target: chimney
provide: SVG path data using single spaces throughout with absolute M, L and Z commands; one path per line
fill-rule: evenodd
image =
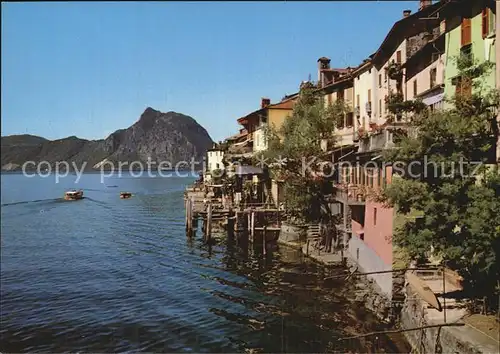
M 403 18 L 405 18 L 409 16 L 410 16 L 411 12 L 411 10 L 404 10 L 403 13 Z
M 326 57 L 322 57 L 317 60 L 318 64 L 318 84 L 319 82 L 321 86 L 324 86 L 324 76 L 322 72 L 322 70 L 326 69 L 330 69 L 330 59 Z
M 432 0 L 420 0 L 419 11 L 420 11 L 431 5 L 432 5 Z
M 271 100 L 268 98 L 261 98 L 261 108 L 264 108 L 270 105 L 271 104 Z

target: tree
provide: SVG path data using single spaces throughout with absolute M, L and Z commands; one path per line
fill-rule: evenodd
M 393 169 L 402 178 L 394 178 L 393 183 L 384 190 L 382 199 L 402 213 L 417 212 L 422 216 L 408 222 L 394 234 L 393 242 L 405 248 L 414 259 L 427 259 L 432 248 L 434 254 L 439 254 L 446 265 L 457 270 L 464 277 L 466 290 L 474 290 L 475 296 L 486 296 L 496 301 L 495 290 L 499 291 L 497 281 L 500 277 L 500 181 L 497 167 L 486 167 L 493 159 L 494 146 L 498 132 L 495 113 L 498 106 L 498 92 L 483 86 L 484 77 L 491 69 L 491 63 L 476 63 L 466 56 L 457 58 L 460 86 L 456 94 L 450 101 L 452 108 L 434 112 L 425 111 L 413 116 L 412 124 L 416 129 L 416 134 L 403 136 L 393 149 L 386 152 L 384 160 L 393 164 Z M 479 162 L 482 167 L 476 168 Z
M 286 119 L 279 130 L 274 127 L 268 127 L 265 133 L 269 148 L 260 156 L 269 163 L 271 176 L 284 182 L 287 215 L 300 222 L 317 222 L 329 214 L 326 196 L 331 193 L 331 182 L 327 179 L 331 174 L 331 160 L 324 150 L 324 146 L 333 146 L 335 142 L 335 128 L 340 119 L 344 119 L 346 107 L 342 101 L 338 101 L 326 108 L 321 93 L 313 84 L 307 83 L 302 85 L 291 116 Z

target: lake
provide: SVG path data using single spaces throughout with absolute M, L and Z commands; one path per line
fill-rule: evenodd
M 307 260 L 297 251 L 279 246 L 265 255 L 250 247 L 243 247 L 222 235 L 214 246 L 204 245 L 200 235 L 189 240 L 185 235 L 183 193 L 185 186 L 193 182 L 195 178 L 111 176 L 103 180 L 98 173 L 85 173 L 76 185 L 76 175 L 70 175 L 55 183 L 54 176 L 28 178 L 16 173 L 5 173 L 1 179 L 1 352 L 120 352 L 127 351 L 170 352 L 322 352 L 396 352 L 395 343 L 386 338 L 337 341 L 341 337 L 385 328 L 367 310 L 351 300 L 356 284 L 339 282 L 327 284 L 323 283 L 324 269 Z M 72 188 L 83 188 L 85 199 L 76 201 L 62 201 L 63 192 Z M 119 199 L 119 191 L 130 191 L 135 195 L 130 199 Z

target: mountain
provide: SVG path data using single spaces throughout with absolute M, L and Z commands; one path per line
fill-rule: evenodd
M 105 139 L 99 140 L 91 140 L 81 139 L 74 136 L 52 141 L 41 137 L 30 135 L 14 135 L 1 137 L 1 162 L 2 170 L 19 170 L 26 161 L 42 162 L 47 160 L 53 167 L 57 161 L 66 161 L 70 164 L 74 163 L 79 170 L 86 161 L 86 170 L 100 168 L 101 164 L 105 163 L 106 169 L 112 162 L 118 168 L 118 162 L 126 162 L 139 161 L 145 164 L 149 158 L 157 163 L 151 169 L 156 169 L 160 161 L 166 161 L 173 166 L 180 161 L 190 161 L 193 157 L 198 163 L 202 161 L 207 149 L 211 147 L 213 142 L 206 130 L 191 117 L 180 113 L 172 112 L 163 113 L 148 107 L 142 114 L 137 122 L 128 128 L 115 131 Z M 128 165 L 124 165 L 124 169 L 128 169 Z M 200 163 L 197 167 L 202 168 Z

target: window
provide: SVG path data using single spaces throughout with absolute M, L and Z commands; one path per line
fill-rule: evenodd
M 378 78 L 379 84 L 379 88 L 383 87 L 382 86 L 382 74 L 379 74 Z
M 399 49 L 396 54 L 396 62 L 400 64 L 401 64 L 401 52 Z
M 416 97 L 418 93 L 418 87 L 417 80 L 416 78 L 413 82 L 413 96 Z
M 354 123 L 353 117 L 353 113 L 351 112 L 350 112 L 346 114 L 346 126 L 348 127 L 352 127 Z
M 388 75 L 386 69 L 384 72 L 384 82 L 387 82 L 388 78 Z
M 379 99 L 379 110 L 378 110 L 381 117 L 382 113 L 382 101 L 383 100 Z
M 219 169 L 219 165 L 220 167 L 219 163 L 216 163 L 216 169 Z
M 385 110 L 384 110 L 386 114 L 388 111 L 388 106 L 386 103 L 385 108 Z M 388 96 L 386 94 L 385 99 L 387 101 Z
M 472 42 L 471 37 L 471 19 L 469 18 L 465 18 L 465 16 L 462 20 L 461 29 L 461 45 L 464 46 L 469 44 Z
M 327 97 L 328 106 L 329 105 L 333 104 L 332 103 L 332 96 L 330 93 Z
M 371 102 L 371 89 L 368 89 L 368 102 Z
M 358 95 L 360 94 L 356 95 L 356 106 L 359 107 L 360 107 L 360 95 Z
M 337 99 L 340 100 L 344 100 L 344 92 L 345 91 L 341 90 L 337 92 Z
M 378 224 L 377 223 L 377 208 L 374 208 L 373 215 L 374 225 Z
M 432 88 L 436 85 L 437 73 L 437 68 L 432 68 L 430 71 L 430 88 Z

